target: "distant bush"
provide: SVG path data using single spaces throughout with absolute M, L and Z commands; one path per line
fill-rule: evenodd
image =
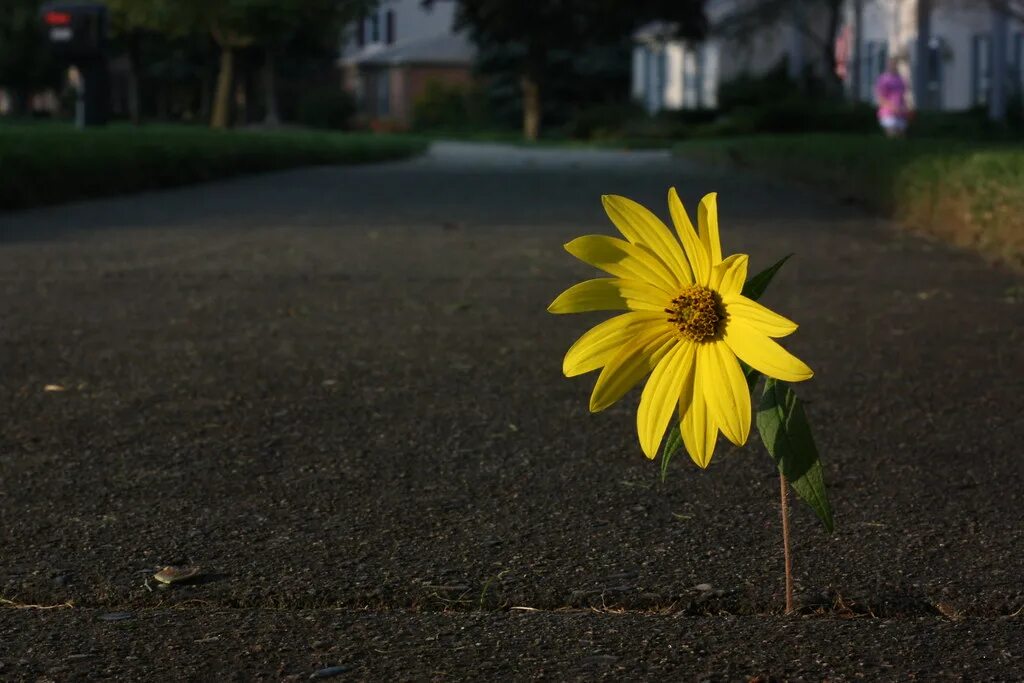
M 565 133 L 569 138 L 584 140 L 613 138 L 621 135 L 625 127 L 629 122 L 643 119 L 647 117 L 646 111 L 638 104 L 630 102 L 621 103 L 594 105 L 577 110 L 572 116 L 565 128 Z
M 758 107 L 803 96 L 799 84 L 789 78 L 784 64 L 781 63 L 766 73 L 754 75 L 745 73 L 720 84 L 718 92 L 718 107 L 721 112 L 729 112 L 735 109 Z
M 345 130 L 349 129 L 352 118 L 356 110 L 356 105 L 352 96 L 339 87 L 325 86 L 318 86 L 304 92 L 300 95 L 296 111 L 297 123 L 308 127 L 335 130 Z
M 415 138 L 314 131 L 215 131 L 205 128 L 169 125 L 136 127 L 115 125 L 99 129 L 77 130 L 67 124 L 0 125 L 0 208 L 17 208 L 192 183 L 223 177 L 307 165 L 369 162 L 403 158 L 422 152 L 427 144 Z
M 868 132 L 878 129 L 874 109 L 870 105 L 818 100 L 802 97 L 793 97 L 755 106 L 738 107 L 709 124 L 699 127 L 693 131 L 692 137 L 711 137 L 745 135 L 764 133 L 849 132 Z
M 770 135 L 684 142 L 675 148 L 678 154 L 713 163 L 739 164 L 762 169 L 777 175 L 787 176 L 854 198 L 893 215 L 911 227 L 943 238 L 955 244 L 976 249 L 1024 271 L 1024 151 L 1018 145 L 950 139 L 918 139 L 890 140 L 876 133 L 869 135 Z
M 636 141 L 649 140 L 670 140 L 688 137 L 697 126 L 713 121 L 719 115 L 716 110 L 706 109 L 663 110 L 652 116 L 638 103 L 623 103 L 592 106 L 578 110 L 564 129 L 566 136 L 577 140 L 612 140 L 625 138 Z
M 486 122 L 486 113 L 487 109 L 482 93 L 476 88 L 471 86 L 445 83 L 436 79 L 427 83 L 423 93 L 413 103 L 413 124 L 416 129 L 451 129 L 483 126 Z

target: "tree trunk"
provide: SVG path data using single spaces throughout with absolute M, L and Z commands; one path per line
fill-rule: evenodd
M 829 94 L 842 95 L 842 82 L 837 71 L 836 52 L 835 48 L 843 6 L 843 0 L 830 0 L 828 12 L 824 53 L 826 68 L 825 81 Z
M 225 45 L 220 45 L 220 62 L 210 127 L 217 129 L 224 129 L 230 126 L 230 118 L 232 87 L 234 76 L 234 49 Z
M 931 36 L 931 0 L 918 0 L 916 21 L 917 25 L 917 37 L 915 49 L 916 64 L 913 73 L 913 90 L 915 106 L 918 110 L 924 110 L 931 107 L 930 88 L 931 75 L 929 61 L 929 52 Z
M 536 141 L 539 137 L 541 117 L 541 108 L 540 89 L 535 77 L 530 74 L 524 74 L 520 80 L 523 102 L 523 133 L 525 140 Z
M 202 69 L 200 73 L 200 107 L 199 120 L 204 121 L 210 121 L 211 118 L 214 82 L 214 65 L 208 55 L 205 54 Z
M 1005 123 L 1007 111 L 1007 70 L 1008 14 L 998 3 L 991 7 L 992 35 L 991 40 L 990 73 L 989 119 L 996 123 Z
M 18 87 L 13 87 L 8 89 L 9 106 L 10 118 L 17 119 L 23 117 L 26 113 L 28 99 L 29 97 L 26 91 Z
M 264 124 L 270 126 L 276 126 L 280 124 L 280 119 L 276 83 L 276 60 L 272 50 L 266 49 L 265 58 L 263 69 L 263 84 L 265 112 Z
M 805 80 L 804 32 L 805 27 L 802 7 L 798 0 L 790 0 L 789 7 L 787 66 L 787 74 L 790 79 L 795 82 L 804 90 Z
M 853 10 L 854 14 L 853 22 L 852 41 L 850 52 L 852 59 L 852 72 L 851 76 L 852 90 L 852 101 L 857 102 L 861 101 L 862 79 L 862 71 L 861 67 L 863 32 L 863 0 L 854 0 Z
M 133 31 L 129 39 L 128 61 L 129 65 L 128 84 L 127 93 L 129 116 L 133 125 L 137 125 L 141 122 L 140 101 L 140 55 L 139 36 L 137 31 Z

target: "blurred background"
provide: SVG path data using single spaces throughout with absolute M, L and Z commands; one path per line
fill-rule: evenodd
M 4 0 L 0 11 L 0 208 L 16 208 L 296 166 L 390 160 L 418 155 L 438 139 L 620 148 L 662 148 L 703 163 L 755 166 L 806 181 L 1011 264 L 1024 265 L 1024 155 L 1019 150 L 1024 134 L 1024 0 L 474 0 L 108 0 L 104 2 Z
M 4 0 L 0 12 L 0 115 L 8 119 L 74 120 L 80 71 L 102 98 L 104 111 L 97 120 L 188 123 L 223 127 L 295 125 L 320 128 L 556 138 L 657 140 L 763 132 L 865 131 L 874 129 L 875 80 L 894 59 L 908 84 L 918 134 L 977 134 L 1020 130 L 1024 4 L 1010 0 L 693 0 L 664 1 L 566 0 L 538 3 L 498 0 L 113 0 L 100 3 L 42 3 L 38 0 Z M 80 25 L 77 36 L 70 30 L 81 14 L 92 14 L 100 26 Z M 92 54 L 80 42 L 93 39 Z

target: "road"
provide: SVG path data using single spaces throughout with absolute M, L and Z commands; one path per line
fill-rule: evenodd
M 304 680 L 322 667 L 353 680 L 567 679 L 776 680 L 1013 679 L 1024 665 L 1024 298 L 1020 278 L 966 254 L 906 234 L 861 210 L 771 179 L 705 168 L 655 152 L 532 149 L 447 143 L 418 160 L 364 167 L 312 168 L 0 216 L 0 355 L 4 429 L 0 431 L 0 678 L 7 680 Z M 782 616 L 782 560 L 773 465 L 755 439 L 744 451 L 721 445 L 707 472 L 677 458 L 664 485 L 635 442 L 635 397 L 595 416 L 586 411 L 592 378 L 563 379 L 561 355 L 597 317 L 547 315 L 550 299 L 591 272 L 560 248 L 577 234 L 612 232 L 598 200 L 603 192 L 630 195 L 665 217 L 667 187 L 674 184 L 692 209 L 705 191 L 718 190 L 724 250 L 751 254 L 753 271 L 795 251 L 764 300 L 802 325 L 787 345 L 817 371 L 802 389 L 824 459 L 838 530 L 828 536 L 805 505 L 793 509 L 798 616 Z M 161 591 L 147 578 L 167 564 L 198 565 L 200 580 Z

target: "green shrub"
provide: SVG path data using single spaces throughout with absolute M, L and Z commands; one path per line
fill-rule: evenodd
M 799 85 L 788 77 L 785 64 L 780 62 L 777 66 L 764 74 L 754 75 L 744 73 L 720 84 L 718 94 L 719 111 L 728 112 L 738 108 L 757 107 L 782 100 L 801 97 Z
M 297 122 L 305 126 L 315 128 L 337 130 L 349 130 L 351 120 L 356 110 L 355 101 L 351 95 L 338 87 L 326 86 L 319 86 L 303 92 L 299 99 L 296 112 Z
M 647 119 L 647 112 L 638 104 L 630 102 L 620 103 L 595 105 L 579 109 L 573 114 L 565 128 L 566 135 L 571 138 L 583 140 L 598 139 L 607 139 L 621 136 L 628 122 Z
M 868 105 L 816 100 L 804 97 L 792 97 L 761 105 L 738 107 L 712 124 L 698 128 L 694 135 L 701 137 L 739 135 L 748 135 L 760 133 L 854 132 L 868 132 L 878 129 L 873 108 Z
M 416 138 L 313 131 L 215 131 L 204 128 L 181 126 L 111 126 L 106 128 L 81 130 L 62 124 L 35 124 L 27 125 L 0 125 L 0 208 L 18 208 L 203 181 L 208 179 L 314 164 L 356 163 L 404 158 L 424 151 L 426 143 Z
M 915 229 L 932 234 L 959 245 L 975 248 L 1012 266 L 1024 270 L 1024 150 L 1019 145 L 948 139 L 918 139 L 890 140 L 877 133 L 869 135 L 787 135 L 740 137 L 724 140 L 698 140 L 678 144 L 676 153 L 712 163 L 740 164 L 787 176 L 854 198 L 893 215 Z
M 432 80 L 427 83 L 423 92 L 413 103 L 413 126 L 418 129 L 449 129 L 481 126 L 486 123 L 486 107 L 482 93 L 475 87 Z

